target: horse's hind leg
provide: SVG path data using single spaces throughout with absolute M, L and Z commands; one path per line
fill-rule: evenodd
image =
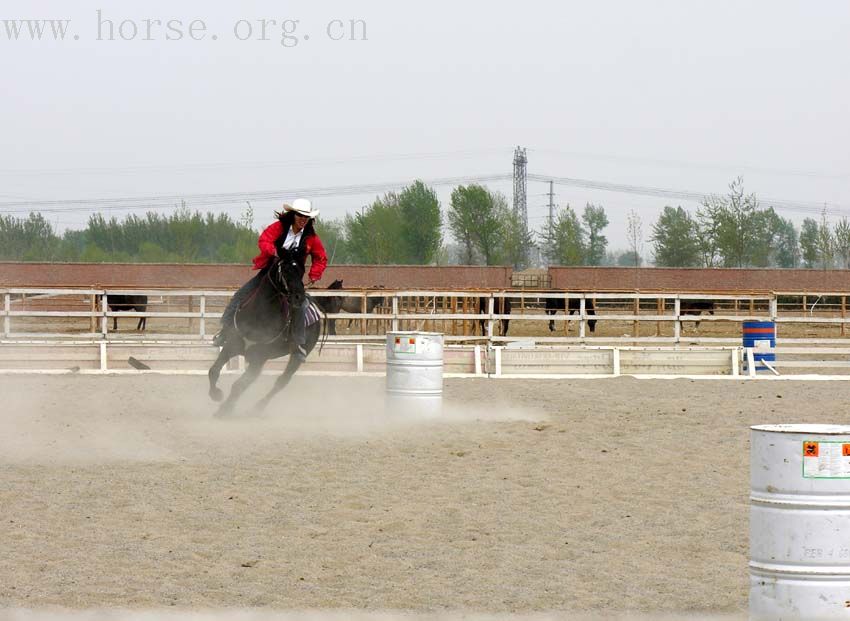
M 301 364 L 293 354 L 288 358 L 288 362 L 283 374 L 278 377 L 274 385 L 267 395 L 264 396 L 257 404 L 257 411 L 261 413 L 275 395 L 285 388 Z
M 215 414 L 216 417 L 223 417 L 228 415 L 232 412 L 234 404 L 239 397 L 259 376 L 265 363 L 265 359 L 261 360 L 251 360 L 242 376 L 238 379 L 234 383 L 227 398 L 221 405 Z

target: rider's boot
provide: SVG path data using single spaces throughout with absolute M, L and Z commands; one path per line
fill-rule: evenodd
M 212 345 L 219 347 L 223 347 L 226 340 L 225 338 L 224 329 L 222 329 L 212 338 Z

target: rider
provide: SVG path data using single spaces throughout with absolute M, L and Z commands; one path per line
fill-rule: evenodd
M 314 220 L 320 212 L 313 209 L 310 201 L 306 199 L 296 199 L 291 204 L 284 204 L 282 212 L 275 212 L 276 220 L 261 233 L 258 243 L 261 252 L 253 261 L 254 270 L 261 270 L 234 294 L 221 318 L 222 330 L 213 338 L 213 345 L 223 346 L 225 328 L 233 323 L 235 313 L 240 304 L 260 283 L 274 257 L 278 257 L 282 261 L 291 261 L 296 268 L 297 277 L 287 281 L 291 318 L 291 333 L 295 347 L 294 354 L 303 362 L 306 358 L 306 338 L 304 314 L 307 303 L 302 280 L 306 269 L 306 256 L 311 255 L 311 265 L 308 276 L 308 287 L 320 279 L 327 265 L 327 256 L 321 241 L 314 229 Z

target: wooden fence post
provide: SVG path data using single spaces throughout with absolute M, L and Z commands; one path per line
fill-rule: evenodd
M 664 298 L 658 298 L 656 308 L 658 316 L 659 315 L 663 314 L 664 310 Z M 658 321 L 656 324 L 656 336 L 661 336 L 662 328 L 661 326 L 662 322 Z
M 638 338 L 639 334 L 639 320 L 633 320 L 633 336 Z M 640 310 L 639 299 L 637 296 L 634 300 L 634 315 L 638 315 Z

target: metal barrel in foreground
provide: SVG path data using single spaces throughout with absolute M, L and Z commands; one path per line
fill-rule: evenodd
M 797 424 L 752 426 L 751 432 L 750 561 L 750 589 L 749 604 L 751 621 L 803 620 L 807 621 L 850 620 L 850 426 Z
M 442 408 L 443 376 L 443 335 L 439 333 L 412 331 L 406 332 L 388 332 L 386 343 L 386 390 L 388 410 L 394 413 L 418 415 L 440 415 Z

